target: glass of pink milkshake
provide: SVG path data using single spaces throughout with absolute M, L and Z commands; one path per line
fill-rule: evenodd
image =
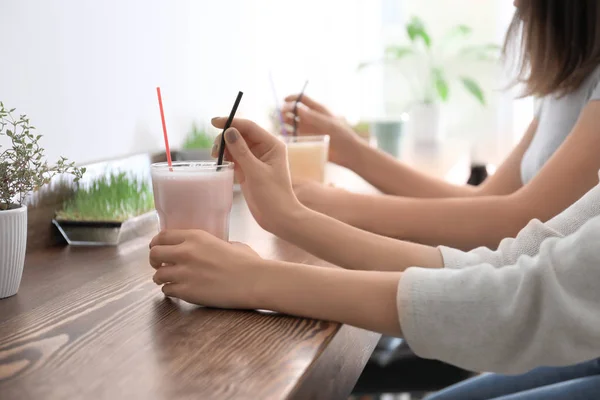
M 200 229 L 224 240 L 228 240 L 229 232 L 229 218 L 232 205 L 233 193 L 234 165 L 230 162 L 225 162 L 219 167 L 216 162 L 208 161 L 188 161 L 186 162 L 174 162 L 170 168 L 167 162 L 152 164 L 151 171 L 155 205 L 158 215 L 161 230 L 172 229 Z

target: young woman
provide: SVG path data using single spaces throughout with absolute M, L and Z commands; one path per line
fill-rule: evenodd
M 308 134 L 329 134 L 331 138 L 330 160 L 354 171 L 387 195 L 363 195 L 308 182 L 297 184 L 295 188 L 297 196 L 306 206 L 357 227 L 384 235 L 434 245 L 448 245 L 467 250 L 480 246 L 496 247 L 502 238 L 513 236 L 532 218 L 546 221 L 570 205 L 596 183 L 596 172 L 600 166 L 600 102 L 600 29 L 600 3 L 595 0 L 568 1 L 558 0 L 528 0 L 520 2 L 507 35 L 504 52 L 507 59 L 520 54 L 518 82 L 525 83 L 525 95 L 538 96 L 541 105 L 522 140 L 496 172 L 480 187 L 456 186 L 422 174 L 361 141 L 351 128 L 330 113 L 326 108 L 305 95 L 298 108 L 298 132 Z M 287 123 L 293 122 L 292 108 L 297 96 L 288 96 L 285 108 Z
M 227 156 L 235 162 L 235 171 L 252 214 L 262 227 L 320 257 L 347 269 L 330 269 L 263 259 L 244 244 L 224 242 L 202 231 L 163 231 L 150 242 L 150 263 L 156 270 L 154 280 L 166 295 L 203 305 L 223 308 L 268 309 L 294 315 L 336 321 L 391 335 L 403 335 L 413 350 L 422 357 L 439 359 L 471 370 L 521 373 L 540 365 L 562 365 L 583 361 L 600 356 L 600 292 L 596 289 L 600 278 L 600 253 L 597 249 L 600 230 L 600 184 L 563 213 L 545 224 L 534 220 L 516 238 L 503 241 L 498 250 L 478 249 L 468 253 L 445 247 L 435 248 L 384 237 L 353 227 L 302 206 L 294 195 L 288 171 L 285 144 L 248 120 L 236 119 L 225 133 Z M 226 118 L 219 118 L 212 121 L 216 127 L 224 127 Z

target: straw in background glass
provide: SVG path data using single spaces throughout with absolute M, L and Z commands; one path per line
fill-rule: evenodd
M 271 72 L 269 72 L 269 78 L 272 91 L 275 103 L 276 108 L 276 112 L 277 112 L 279 117 L 281 128 L 281 132 L 283 136 L 287 136 L 287 132 L 282 111 L 279 105 L 279 102 L 276 89 L 275 86 L 274 80 Z
M 307 80 L 304 85 L 301 91 L 294 104 L 293 112 L 294 116 L 293 132 L 293 136 L 297 136 L 297 121 L 298 123 L 297 109 L 298 103 L 301 102 L 302 97 L 305 90 L 308 84 L 308 80 Z
M 230 127 L 232 123 L 243 94 L 243 92 L 239 91 L 233 107 L 227 120 L 221 135 L 221 140 L 220 147 L 217 164 L 218 166 L 222 165 L 224 156 L 225 146 L 226 145 L 225 140 L 225 134 L 226 130 Z

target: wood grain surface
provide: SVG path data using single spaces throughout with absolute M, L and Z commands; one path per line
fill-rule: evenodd
M 28 255 L 22 285 L 17 296 L 0 301 L 0 399 L 259 399 L 345 399 L 350 392 L 378 340 L 379 335 L 348 326 L 263 312 L 208 309 L 165 298 L 151 280 L 153 271 L 147 262 L 149 237 L 143 237 L 114 248 L 81 248 L 55 247 Z M 232 212 L 231 239 L 248 243 L 264 257 L 328 266 L 305 252 L 263 231 L 253 220 L 241 195 L 236 193 Z

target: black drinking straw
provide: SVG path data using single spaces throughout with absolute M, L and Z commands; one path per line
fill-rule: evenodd
M 217 164 L 218 166 L 222 165 L 224 156 L 225 146 L 225 131 L 230 128 L 232 123 L 243 94 L 243 92 L 239 91 L 236 99 L 232 109 L 224 127 L 223 131 L 221 135 L 221 140 L 218 158 Z
M 294 104 L 293 112 L 294 116 L 293 132 L 293 136 L 297 136 L 297 118 L 298 120 L 297 111 L 297 107 L 303 96 L 303 94 L 308 84 L 308 80 L 306 80 L 304 85 Z

